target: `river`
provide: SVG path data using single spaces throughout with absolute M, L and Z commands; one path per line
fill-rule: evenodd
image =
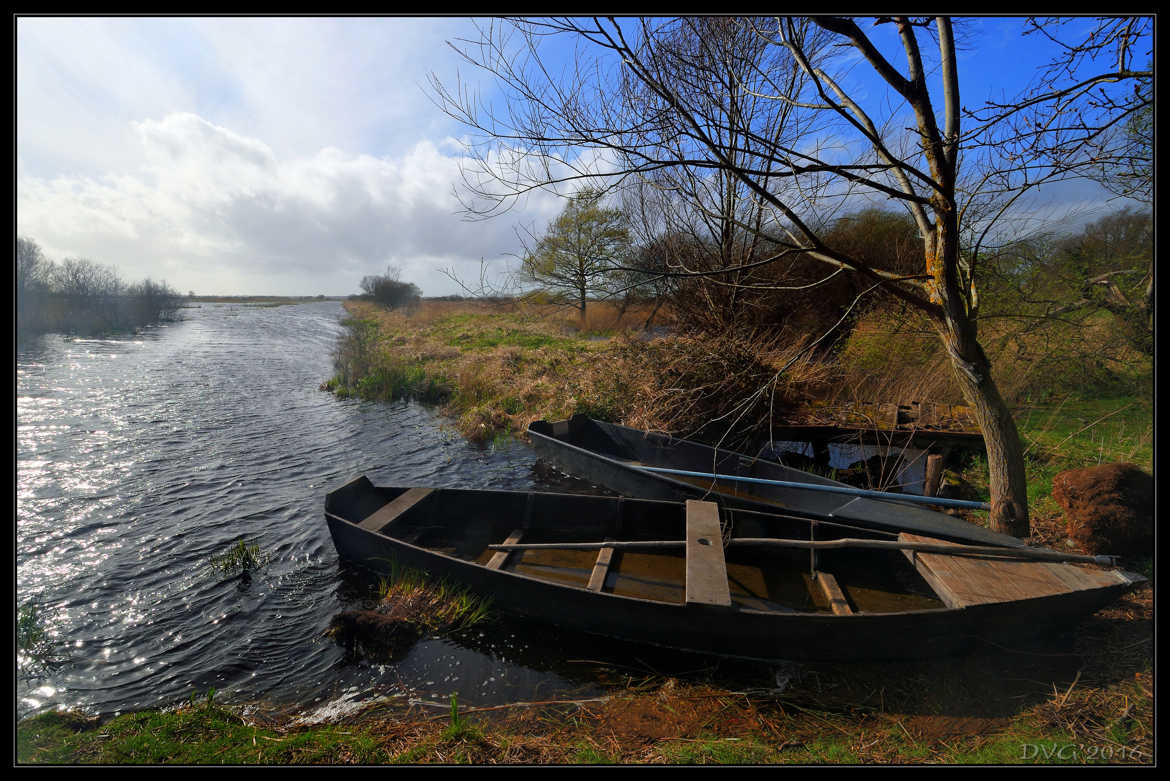
M 431 409 L 415 404 L 340 400 L 318 388 L 332 373 L 332 356 L 344 312 L 338 301 L 280 306 L 206 304 L 181 310 L 185 319 L 124 337 L 89 339 L 47 335 L 17 346 L 16 605 L 35 606 L 65 664 L 33 677 L 17 676 L 17 715 L 68 706 L 104 715 L 169 705 L 216 690 L 216 700 L 339 710 L 381 696 L 480 704 L 596 694 L 598 685 L 589 675 L 556 669 L 536 640 L 499 628 L 460 637 L 427 636 L 397 664 L 374 664 L 352 659 L 324 633 L 332 616 L 369 599 L 371 580 L 339 560 L 322 517 L 324 494 L 361 473 L 384 483 L 519 489 L 542 485 L 530 446 L 517 440 L 485 448 L 468 443 Z M 248 583 L 213 572 L 208 561 L 240 539 L 256 544 L 269 560 Z

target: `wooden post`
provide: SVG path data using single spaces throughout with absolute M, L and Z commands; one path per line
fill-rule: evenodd
M 941 481 L 943 466 L 943 458 L 941 454 L 934 454 L 932 453 L 927 455 L 924 478 L 923 493 L 924 496 L 937 496 Z
M 823 438 L 818 438 L 811 442 L 813 449 L 815 465 L 826 469 L 830 463 L 830 453 L 828 441 Z

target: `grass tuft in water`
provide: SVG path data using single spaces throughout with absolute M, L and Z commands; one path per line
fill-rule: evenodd
M 450 698 L 450 723 L 441 736 L 444 740 L 456 742 L 461 741 L 478 741 L 483 739 L 483 735 L 480 729 L 465 715 L 460 713 L 456 695 L 452 694 Z
M 51 640 L 44 625 L 44 620 L 35 604 L 19 607 L 16 624 L 17 671 L 24 678 L 36 677 L 59 667 L 67 660 L 60 653 L 56 643 Z
M 248 544 L 242 538 L 225 552 L 211 557 L 210 562 L 213 569 L 223 575 L 231 575 L 250 576 L 251 572 L 265 565 L 268 561 L 268 556 L 261 554 L 258 544 Z
M 462 630 L 489 620 L 491 616 L 491 601 L 449 581 L 431 577 L 421 571 L 392 564 L 391 574 L 379 583 L 379 596 L 383 601 L 394 603 L 396 612 L 401 612 L 413 622 L 431 630 Z

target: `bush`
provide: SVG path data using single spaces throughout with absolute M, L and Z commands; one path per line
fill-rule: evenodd
M 366 297 L 390 309 L 416 306 L 421 296 L 421 291 L 416 285 L 398 280 L 398 271 L 392 267 L 387 269 L 386 274 L 369 276 L 364 277 L 361 283 L 361 287 Z

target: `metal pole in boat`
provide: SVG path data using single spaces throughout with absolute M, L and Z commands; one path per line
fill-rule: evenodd
M 749 477 L 644 466 L 631 466 L 631 468 L 644 471 L 694 477 L 769 485 L 879 499 L 887 501 L 912 502 L 941 506 L 986 510 L 992 509 L 988 503 L 908 494 L 899 494 L 842 486 L 823 485 L 812 483 L 785 481 Z
M 818 562 L 817 552 L 815 546 L 810 546 L 810 575 L 815 580 Z M 810 542 L 816 542 L 815 534 L 817 526 L 817 520 L 812 518 L 810 525 Z

